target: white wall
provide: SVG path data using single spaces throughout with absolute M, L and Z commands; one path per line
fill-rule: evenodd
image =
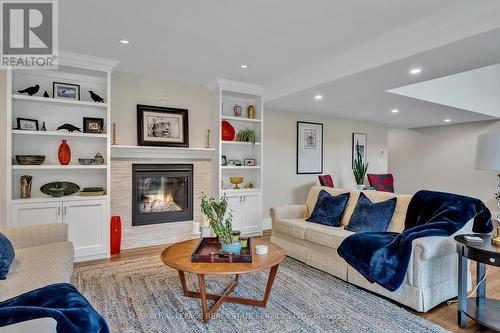
M 5 70 L 0 70 L 0 133 L 1 137 L 0 144 L 0 186 L 0 208 L 0 227 L 7 227 L 6 214 L 7 216 L 6 207 L 6 193 L 5 189 L 6 179 L 6 153 L 7 155 L 5 142 L 6 140 L 6 135 L 7 127 L 6 129 L 7 119 L 6 115 L 7 113 L 7 98 L 6 94 L 7 74 Z
M 324 174 L 330 174 L 334 177 L 335 187 L 343 187 L 354 188 L 355 184 L 351 166 L 352 132 L 366 133 L 368 142 L 368 158 L 369 166 L 368 173 L 387 173 L 387 127 L 372 123 L 339 119 L 302 113 L 298 113 L 265 109 L 264 124 L 264 217 L 269 216 L 269 208 L 278 204 L 294 204 L 304 203 L 309 189 L 313 185 L 319 185 L 317 175 L 296 175 L 296 121 L 309 121 L 323 123 L 324 141 Z
M 500 132 L 500 121 L 483 121 L 471 123 L 432 127 L 413 130 L 399 129 L 390 129 L 389 134 L 389 172 L 394 173 L 396 191 L 403 193 L 413 193 L 421 189 L 438 190 L 463 194 L 479 198 L 486 202 L 491 210 L 498 211 L 494 197 L 494 193 L 498 182 L 498 178 L 495 171 L 475 170 L 474 167 L 477 138 L 478 134 Z
M 176 108 L 184 108 L 189 110 L 189 133 L 190 147 L 204 147 L 204 143 L 206 130 L 210 127 L 210 107 L 209 92 L 208 88 L 201 84 L 196 84 L 169 80 L 159 79 L 147 76 L 123 72 L 115 72 L 112 76 L 112 121 L 117 123 L 117 143 L 120 145 L 137 145 L 137 104 L 158 105 L 157 98 L 163 94 L 168 98 L 168 106 Z

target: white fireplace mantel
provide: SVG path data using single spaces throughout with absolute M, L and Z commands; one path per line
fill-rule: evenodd
M 162 160 L 171 159 L 182 159 L 205 160 L 210 160 L 215 150 L 214 148 L 195 148 L 173 147 L 134 146 L 111 145 L 111 159 L 116 160 L 152 159 Z

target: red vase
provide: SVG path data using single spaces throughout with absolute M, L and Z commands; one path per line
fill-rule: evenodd
M 120 216 L 112 216 L 110 226 L 110 245 L 111 255 L 116 254 L 120 252 L 121 244 L 121 220 Z
M 71 150 L 66 140 L 62 140 L 62 142 L 60 146 L 59 147 L 58 154 L 58 158 L 61 165 L 68 165 L 71 159 Z

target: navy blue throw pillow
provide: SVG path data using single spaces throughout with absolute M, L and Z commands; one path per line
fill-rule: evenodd
M 385 201 L 373 203 L 370 200 L 365 194 L 361 192 L 358 200 L 348 225 L 344 229 L 355 232 L 381 232 L 386 231 L 393 216 L 397 201 L 396 197 L 390 199 Z
M 349 199 L 350 193 L 344 193 L 336 196 L 330 195 L 326 190 L 321 190 L 319 194 L 313 211 L 310 217 L 305 221 L 336 227 L 340 227 L 341 223 L 341 219 L 348 201 Z
M 10 266 L 13 260 L 15 255 L 13 247 L 10 241 L 0 232 L 0 280 L 4 280 L 9 272 Z

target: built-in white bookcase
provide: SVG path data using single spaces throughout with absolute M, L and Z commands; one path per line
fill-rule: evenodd
M 71 241 L 75 244 L 75 255 L 77 260 L 89 259 L 109 256 L 109 229 L 109 196 L 82 196 L 78 193 L 58 198 L 54 198 L 41 192 L 40 187 L 47 183 L 57 181 L 66 181 L 78 184 L 81 188 L 97 186 L 105 188 L 109 194 L 110 183 L 109 156 L 110 158 L 111 72 L 117 61 L 65 52 L 61 52 L 58 69 L 8 70 L 7 96 L 10 96 L 7 107 L 7 131 L 6 135 L 7 153 L 7 226 L 12 227 L 35 224 L 54 223 L 68 223 Z M 80 86 L 80 100 L 61 99 L 53 97 L 53 82 L 75 84 Z M 105 131 L 99 134 L 83 133 L 83 117 L 103 118 Z M 15 155 L 45 155 L 45 162 L 40 165 L 18 165 Z M 24 175 L 33 176 L 31 198 L 27 199 L 20 199 L 20 178 Z M 58 150 L 63 138 L 70 146 L 72 158 L 69 165 L 60 165 L 58 158 Z M 17 129 L 17 118 L 37 119 L 39 126 L 39 131 L 29 131 Z M 79 165 L 78 158 L 93 158 L 99 152 L 105 159 L 104 165 Z M 33 97 L 17 91 L 37 84 L 41 87 Z M 68 132 L 56 128 L 66 123 L 79 127 L 81 132 Z M 89 89 L 104 99 L 105 103 L 96 103 L 90 98 Z M 44 122 L 47 131 L 40 131 Z M 46 90 L 50 97 L 42 97 Z M 89 220 L 80 218 L 86 215 Z
M 215 138 L 214 143 L 217 154 L 212 163 L 213 182 L 214 196 L 219 197 L 226 194 L 229 201 L 229 206 L 233 214 L 233 228 L 241 231 L 247 235 L 262 233 L 262 205 L 263 173 L 264 168 L 263 153 L 264 144 L 263 135 L 263 126 L 264 116 L 262 87 L 256 85 L 222 79 L 218 79 L 210 87 L 211 91 L 212 127 Z M 239 130 L 250 128 L 256 132 L 256 143 L 232 141 L 225 141 L 221 140 L 222 132 L 221 124 L 225 120 L 233 126 L 237 135 Z M 242 161 L 242 166 L 222 166 L 221 162 L 223 155 L 228 160 L 238 160 Z M 230 177 L 240 177 L 244 177 L 243 184 L 238 185 L 241 189 L 233 189 L 234 185 L 230 181 Z M 251 104 L 255 109 L 255 117 L 251 120 L 247 115 L 247 108 Z M 240 117 L 234 115 L 234 105 L 239 104 L 243 109 Z M 244 159 L 255 159 L 255 166 L 249 166 L 244 165 Z M 249 189 L 243 187 L 251 182 L 254 187 Z

